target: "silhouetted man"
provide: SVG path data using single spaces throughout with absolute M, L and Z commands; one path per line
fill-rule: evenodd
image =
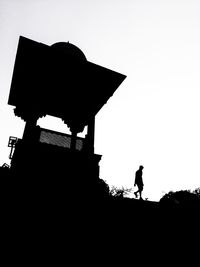
M 134 193 L 137 199 L 137 195 L 139 192 L 140 198 L 141 199 L 142 199 L 142 195 L 143 187 L 144 186 L 142 176 L 143 172 L 142 171 L 144 167 L 142 166 L 141 165 L 137 171 L 136 170 L 135 177 L 135 181 L 134 186 L 136 186 L 137 184 L 138 190 L 135 192 Z

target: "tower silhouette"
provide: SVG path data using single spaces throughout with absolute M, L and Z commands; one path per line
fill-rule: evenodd
M 68 42 L 62 42 L 56 43 L 51 46 L 36 42 L 27 38 L 20 36 L 14 68 L 8 103 L 10 105 L 15 106 L 14 113 L 26 122 L 23 138 L 17 140 L 11 162 L 11 172 L 16 178 L 17 183 L 25 190 L 36 192 L 41 195 L 55 196 L 66 195 L 73 197 L 86 195 L 92 197 L 96 196 L 96 190 L 99 178 L 99 163 L 102 156 L 94 153 L 95 125 L 95 116 L 116 90 L 126 77 L 126 76 L 88 61 L 82 51 L 74 45 Z M 37 125 L 37 120 L 45 115 L 49 115 L 61 118 L 71 131 L 70 135 L 42 128 Z M 87 133 L 85 138 L 78 137 L 77 134 L 83 131 L 87 125 Z

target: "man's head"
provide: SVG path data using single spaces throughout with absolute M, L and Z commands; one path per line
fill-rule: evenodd
M 141 164 L 139 167 L 140 171 L 141 170 L 144 168 Z

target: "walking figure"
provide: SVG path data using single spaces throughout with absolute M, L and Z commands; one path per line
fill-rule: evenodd
M 136 186 L 137 184 L 138 190 L 135 192 L 134 192 L 136 199 L 137 197 L 138 192 L 141 200 L 142 200 L 142 196 L 143 186 L 144 186 L 142 176 L 143 172 L 142 171 L 144 167 L 143 166 L 139 166 L 139 169 L 136 171 L 135 176 L 135 181 L 134 186 Z

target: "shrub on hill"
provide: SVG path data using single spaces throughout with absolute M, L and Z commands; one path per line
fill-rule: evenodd
M 200 188 L 198 188 L 193 191 L 185 190 L 176 191 L 176 192 L 171 191 L 163 196 L 160 200 L 160 205 L 163 207 L 183 208 L 200 208 Z

